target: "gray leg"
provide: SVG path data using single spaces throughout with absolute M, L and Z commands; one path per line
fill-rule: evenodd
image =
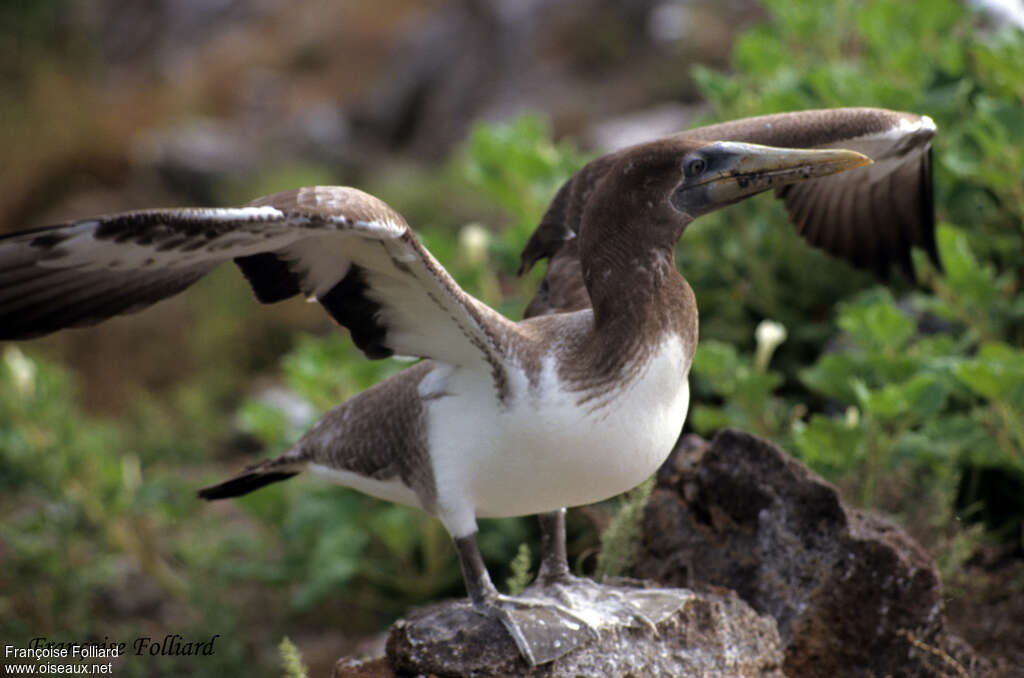
M 536 581 L 527 589 L 527 593 L 532 593 L 538 587 L 544 595 L 559 600 L 565 607 L 572 609 L 580 604 L 578 600 L 574 601 L 570 591 L 574 591 L 576 596 L 589 589 L 591 598 L 604 600 L 606 608 L 610 599 L 617 600 L 625 613 L 657 634 L 656 624 L 642 608 L 628 600 L 626 596 L 613 588 L 604 586 L 588 578 L 575 577 L 569 570 L 566 552 L 565 507 L 555 511 L 538 515 L 542 534 L 542 550 L 541 563 Z M 644 594 L 633 594 L 633 598 L 641 599 Z M 659 594 L 650 593 L 646 596 L 658 598 Z M 678 609 L 678 604 L 673 601 L 673 610 Z
M 542 550 L 541 561 L 536 583 L 542 586 L 547 586 L 554 583 L 569 581 L 572 577 L 568 566 L 566 548 L 565 508 L 560 508 L 555 511 L 538 515 L 541 531 L 541 546 Z
M 501 622 L 513 639 L 523 657 L 529 665 L 534 666 L 554 660 L 581 645 L 596 639 L 598 633 L 578 616 L 556 602 L 504 596 L 498 593 L 490 578 L 477 545 L 476 533 L 455 539 L 468 595 L 476 612 Z M 564 562 L 564 535 L 561 543 Z
M 477 544 L 475 532 L 469 536 L 455 539 L 468 596 L 474 605 L 482 605 L 497 599 L 499 595 L 490 578 Z

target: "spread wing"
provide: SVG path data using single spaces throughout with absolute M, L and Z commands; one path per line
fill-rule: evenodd
M 811 244 L 885 279 L 894 264 L 911 280 L 914 276 L 910 252 L 915 247 L 923 249 L 938 267 L 939 263 L 935 240 L 930 147 L 936 128 L 930 117 L 872 108 L 840 108 L 786 113 L 742 119 L 681 132 L 678 136 L 704 141 L 735 141 L 790 148 L 843 148 L 862 152 L 875 162 L 870 166 L 787 186 L 777 191 L 799 233 Z M 617 155 L 613 153 L 590 163 L 562 186 L 523 252 L 521 270 L 529 269 L 539 259 L 549 257 L 549 268 L 540 292 L 526 309 L 528 316 L 579 309 L 590 305 L 581 276 L 574 238 L 588 195 Z
M 179 292 L 224 261 L 235 261 L 261 302 L 270 303 L 301 294 L 318 301 L 335 320 L 349 329 L 356 344 L 372 359 L 397 354 L 436 358 L 456 365 L 479 360 L 500 367 L 504 339 L 502 333 L 513 324 L 465 293 L 417 240 L 402 217 L 383 202 L 366 193 L 348 187 L 312 187 L 266 196 L 240 208 L 191 208 L 142 211 L 95 218 L 0 237 L 0 339 L 27 339 L 70 327 L 91 325 L 118 314 L 134 312 Z

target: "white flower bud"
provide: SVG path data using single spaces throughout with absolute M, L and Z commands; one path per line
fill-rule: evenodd
M 28 358 L 15 346 L 9 346 L 4 349 L 3 357 L 4 362 L 12 375 L 15 388 L 19 394 L 27 397 L 34 393 L 36 369 L 35 364 Z
M 463 256 L 467 262 L 473 265 L 479 265 L 486 262 L 490 237 L 489 232 L 479 224 L 471 223 L 464 226 L 459 232 L 459 246 Z
M 846 409 L 845 413 L 844 422 L 847 428 L 852 429 L 858 427 L 860 420 L 860 415 L 859 411 L 856 407 L 851 405 Z
M 787 339 L 787 330 L 782 324 L 766 319 L 760 322 L 755 331 L 755 338 L 757 345 L 755 356 L 755 366 L 758 371 L 765 371 L 775 350 Z

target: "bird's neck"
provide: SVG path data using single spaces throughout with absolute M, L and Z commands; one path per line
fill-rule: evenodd
M 683 297 L 692 299 L 692 293 L 676 269 L 674 262 L 674 247 L 685 224 L 662 215 L 644 214 L 640 218 L 630 212 L 642 213 L 640 208 L 634 206 L 624 214 L 610 209 L 592 227 L 580 229 L 579 252 L 583 277 L 594 311 L 595 325 L 600 328 L 628 322 L 639 331 L 652 330 L 651 325 L 662 325 L 666 314 L 682 322 L 688 314 L 691 306 Z
M 631 370 L 640 369 L 648 357 L 654 354 L 666 339 L 677 337 L 681 339 L 690 359 L 697 343 L 697 307 L 692 290 L 675 268 L 673 248 L 666 246 L 640 249 L 616 248 L 613 240 L 605 240 L 600 247 L 592 248 L 583 259 L 584 278 L 592 303 L 594 317 L 592 334 L 577 348 L 577 362 L 589 376 L 587 388 L 599 390 L 626 377 Z

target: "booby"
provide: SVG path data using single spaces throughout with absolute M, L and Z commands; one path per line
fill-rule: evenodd
M 550 257 L 548 274 L 524 321 L 510 321 L 464 292 L 418 240 L 402 217 L 380 199 L 350 187 L 309 187 L 262 197 L 244 207 L 157 209 L 102 216 L 0 237 L 0 340 L 21 340 L 139 310 L 188 287 L 222 262 L 234 261 L 264 304 L 301 294 L 320 303 L 368 357 L 415 356 L 423 360 L 330 410 L 290 449 L 198 494 L 207 500 L 238 496 L 305 471 L 390 501 L 420 508 L 438 517 L 455 540 L 469 598 L 478 610 L 502 620 L 531 664 L 539 660 L 517 613 L 536 604 L 500 595 L 491 582 L 476 544 L 477 518 L 540 514 L 543 537 L 540 585 L 553 585 L 571 578 L 565 557 L 564 507 L 593 503 L 632 488 L 658 469 L 681 431 L 689 400 L 687 377 L 697 342 L 697 307 L 692 290 L 674 266 L 674 247 L 688 224 L 701 215 L 773 188 L 784 200 L 806 239 L 862 266 L 885 270 L 892 261 L 907 269 L 910 246 L 920 246 L 935 257 L 928 148 L 935 128 L 930 118 L 875 109 L 839 109 L 760 117 L 702 128 L 618 151 L 590 162 L 562 187 L 523 253 L 523 268 Z

